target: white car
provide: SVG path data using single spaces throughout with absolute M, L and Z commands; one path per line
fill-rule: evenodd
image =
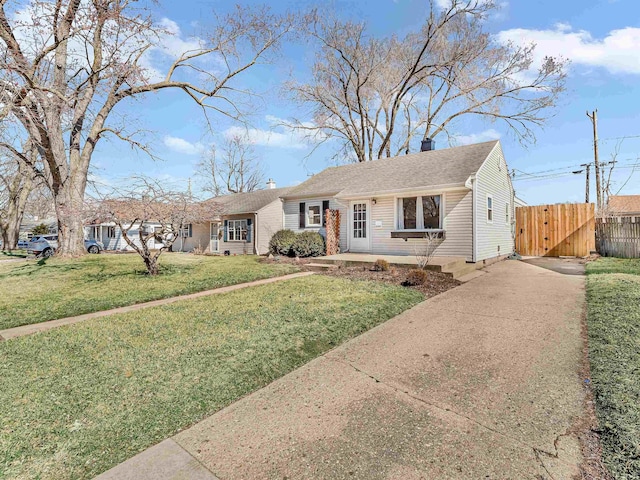
M 58 237 L 57 233 L 52 235 L 43 235 L 32 238 L 28 245 L 27 252 L 28 254 L 32 254 L 36 256 L 42 256 L 46 258 L 51 257 L 58 247 Z M 104 248 L 102 244 L 94 240 L 84 240 L 85 247 L 90 254 L 99 254 Z

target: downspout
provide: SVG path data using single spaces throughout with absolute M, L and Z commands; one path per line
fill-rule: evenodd
M 260 255 L 260 253 L 258 247 L 259 244 L 258 239 L 258 215 L 256 211 L 254 214 L 254 228 L 253 237 L 254 247 L 254 251 L 256 255 Z
M 476 248 L 477 250 L 477 229 L 476 214 L 477 204 L 476 193 L 477 189 L 476 186 L 477 182 L 476 175 L 474 174 L 469 177 L 465 183 L 466 187 L 471 189 L 472 197 L 472 220 L 471 218 L 472 226 L 472 263 L 476 263 L 477 255 Z

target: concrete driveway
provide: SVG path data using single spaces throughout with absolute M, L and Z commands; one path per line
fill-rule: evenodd
M 578 370 L 582 358 L 581 321 L 584 305 L 584 277 L 564 275 L 517 261 L 505 261 L 489 267 L 486 275 L 427 301 L 338 348 L 103 475 L 99 479 L 170 479 L 187 478 L 218 479 L 569 479 L 578 474 L 582 456 L 580 444 L 572 431 L 584 414 L 584 395 Z

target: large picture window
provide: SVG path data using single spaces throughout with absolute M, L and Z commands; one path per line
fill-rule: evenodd
M 397 228 L 400 230 L 419 230 L 442 229 L 441 206 L 441 195 L 426 195 L 424 196 L 407 197 L 398 199 L 398 223 Z
M 228 241 L 247 241 L 247 220 L 228 220 Z

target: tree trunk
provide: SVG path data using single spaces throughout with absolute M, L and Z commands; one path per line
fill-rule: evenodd
M 149 275 L 153 276 L 158 274 L 159 270 L 158 266 L 157 259 L 152 256 L 144 256 L 143 259 Z
M 82 180 L 78 186 L 72 178 L 68 178 L 68 183 L 60 187 L 57 193 L 54 193 L 54 201 L 56 213 L 58 221 L 58 255 L 71 257 L 82 255 L 86 253 L 84 246 L 84 236 L 83 205 L 86 182 Z
M 19 239 L 20 226 L 24 217 L 24 213 L 29 196 L 33 188 L 33 182 L 32 173 L 24 166 L 21 164 L 14 180 L 10 186 L 10 196 L 6 212 L 6 216 L 0 224 L 0 228 L 2 231 L 2 250 L 7 251 L 11 251 L 17 248 L 17 243 Z

